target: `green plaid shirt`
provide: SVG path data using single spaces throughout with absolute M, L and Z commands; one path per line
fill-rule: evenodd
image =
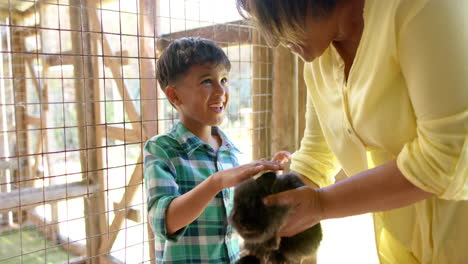
M 178 264 L 199 263 L 232 263 L 238 258 L 239 252 L 238 240 L 231 227 L 228 223 L 228 216 L 231 210 L 233 201 L 233 188 L 224 189 L 214 197 L 200 216 L 193 222 L 172 235 L 168 235 L 166 231 L 166 211 L 170 202 L 175 198 L 189 191 L 208 177 L 216 172 L 238 166 L 238 161 L 235 155 L 239 151 L 219 128 L 213 126 L 213 133 L 217 133 L 222 138 L 222 145 L 216 153 L 209 145 L 203 142 L 178 121 L 169 133 L 156 136 L 148 140 L 144 148 L 144 179 L 147 196 L 147 206 L 150 223 L 155 234 L 155 249 L 156 263 L 174 263 Z

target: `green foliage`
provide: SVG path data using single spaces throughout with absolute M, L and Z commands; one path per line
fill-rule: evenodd
M 76 256 L 69 254 L 61 247 L 53 244 L 38 233 L 34 226 L 28 226 L 21 229 L 16 229 L 0 232 L 0 264 L 18 264 L 16 263 L 30 264 L 45 263 L 43 264 L 62 263 L 67 261 L 67 260 L 75 258 Z

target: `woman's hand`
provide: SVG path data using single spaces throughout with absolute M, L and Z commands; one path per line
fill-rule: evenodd
M 216 182 L 216 186 L 218 186 L 219 190 L 237 185 L 243 181 L 254 176 L 262 171 L 269 170 L 277 171 L 283 169 L 283 167 L 280 163 L 272 161 L 259 160 L 259 161 L 254 162 L 229 169 L 218 172 L 212 175 L 212 179 Z
M 292 210 L 287 219 L 279 231 L 277 236 L 284 237 L 291 237 L 317 224 L 322 218 L 323 210 L 320 201 L 320 189 L 316 189 L 305 186 L 292 190 L 290 190 L 268 196 L 264 198 L 264 203 L 267 205 L 284 205 L 291 206 Z

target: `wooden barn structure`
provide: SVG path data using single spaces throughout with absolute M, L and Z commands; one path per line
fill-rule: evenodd
M 246 161 L 269 157 L 278 150 L 296 151 L 303 133 L 306 95 L 302 75 L 303 62 L 283 47 L 269 48 L 251 26 L 239 17 L 226 21 L 203 17 L 199 14 L 206 5 L 222 5 L 226 1 L 213 0 L 4 0 L 0 2 L 0 231 L 0 263 L 53 263 L 55 251 L 61 251 L 64 257 L 56 263 L 154 263 L 152 255 L 152 235 L 147 225 L 145 200 L 142 185 L 142 145 L 151 136 L 166 132 L 177 117 L 158 88 L 155 72 L 155 64 L 161 51 L 171 40 L 186 36 L 196 36 L 213 39 L 226 50 L 234 66 L 233 75 L 232 101 L 237 102 L 229 112 L 225 128 L 242 147 Z M 44 238 L 29 250 L 26 234 L 32 229 Z M 176 12 L 181 7 L 185 10 L 181 15 Z

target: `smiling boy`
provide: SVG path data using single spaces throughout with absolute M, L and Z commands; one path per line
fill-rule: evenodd
M 259 161 L 240 166 L 236 157 L 237 149 L 218 126 L 222 123 L 229 100 L 228 75 L 231 65 L 223 50 L 212 41 L 199 38 L 182 38 L 174 41 L 166 48 L 157 63 L 157 77 L 160 85 L 169 100 L 179 113 L 179 120 L 168 133 L 152 137 L 145 145 L 144 171 L 149 220 L 155 234 L 156 254 L 156 263 L 232 263 L 238 258 L 239 252 L 238 240 L 232 234 L 232 229 L 227 221 L 232 205 L 233 192 L 230 188 L 264 170 L 278 170 L 283 168 L 278 162 Z

